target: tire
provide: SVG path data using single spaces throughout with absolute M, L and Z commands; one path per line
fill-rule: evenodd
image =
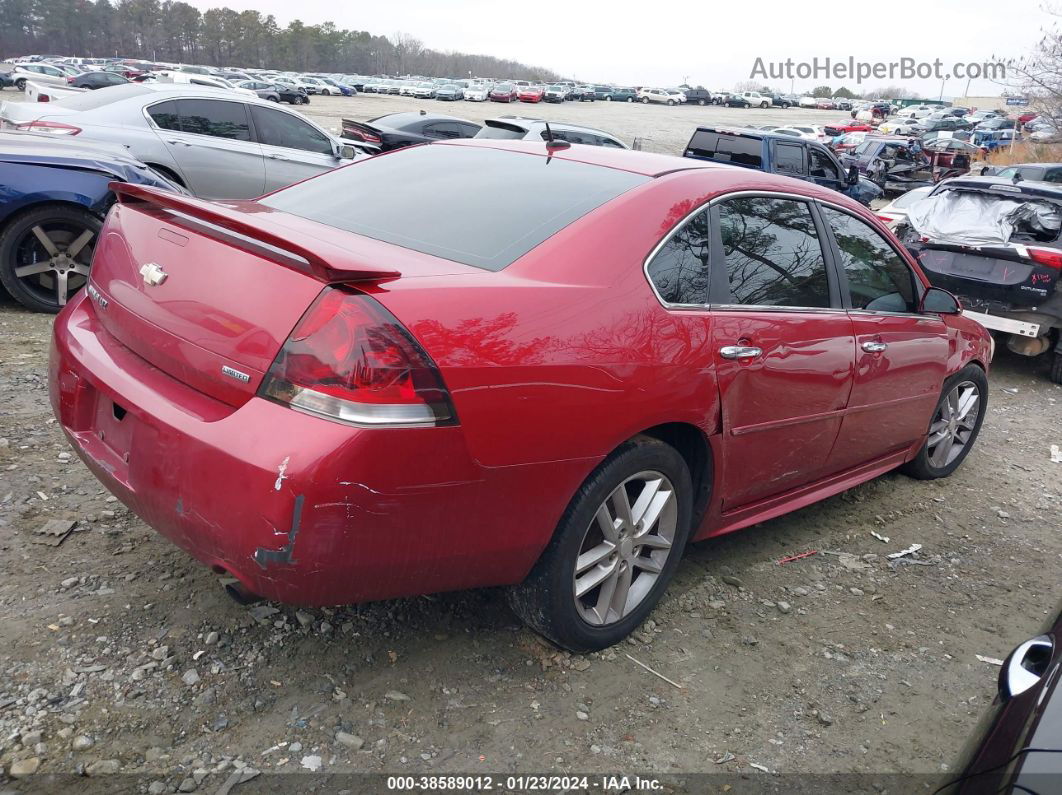
M 675 101 L 676 100 L 670 99 L 667 100 L 667 105 L 669 106 L 673 106 L 676 104 Z
M 761 109 L 766 109 L 769 107 L 769 103 L 761 103 L 760 106 Z
M 641 101 L 644 104 L 648 104 L 650 100 L 649 99 L 648 97 L 643 97 L 642 96 Z
M 635 101 L 634 98 L 635 97 L 628 97 L 626 101 L 629 103 L 633 103 Z
M 926 440 L 916 457 L 901 467 L 901 471 L 915 479 L 930 480 L 949 476 L 961 465 L 976 441 L 986 412 L 988 392 L 988 383 L 986 373 L 977 364 L 970 364 L 944 382 L 940 400 L 934 410 Z M 949 426 L 949 414 L 962 409 L 971 389 L 976 390 L 977 402 Z M 973 411 L 977 411 L 976 417 L 971 421 L 963 421 Z M 942 439 L 933 430 L 942 424 L 941 433 L 945 434 Z
M 701 106 L 705 106 L 706 104 L 706 100 L 702 98 L 703 99 L 698 100 L 698 104 Z
M 607 95 L 605 98 L 605 100 L 611 102 L 612 100 L 612 99 L 611 95 Z
M 636 437 L 620 446 L 584 482 L 569 503 L 547 547 L 524 582 L 508 590 L 508 602 L 516 614 L 532 628 L 563 648 L 576 652 L 596 651 L 621 641 L 645 619 L 659 601 L 677 567 L 689 535 L 692 509 L 692 485 L 689 471 L 683 457 L 671 446 L 650 437 Z M 636 507 L 638 494 L 656 484 L 651 507 L 663 495 L 670 492 L 647 531 L 619 523 L 623 512 L 615 498 L 622 491 L 627 503 Z M 580 579 L 591 580 L 581 599 L 576 594 L 576 561 L 597 549 L 604 554 L 584 569 Z M 599 612 L 600 600 L 611 592 L 612 598 L 626 580 L 625 598 L 617 613 L 610 599 Z M 632 551 L 632 540 L 654 538 L 650 559 Z M 610 526 L 619 544 L 607 540 L 601 528 Z M 603 510 L 607 520 L 601 524 L 597 518 Z M 644 567 L 652 562 L 652 573 Z
M 92 250 L 103 222 L 99 217 L 81 208 L 58 204 L 37 206 L 18 215 L 6 225 L 0 237 L 0 283 L 15 300 L 32 311 L 57 313 L 69 298 L 87 282 Z M 83 233 L 91 231 L 93 236 L 81 242 L 71 261 L 62 261 L 56 266 L 49 266 L 52 259 L 34 233 L 35 228 L 42 230 L 58 253 L 65 255 L 69 246 L 78 244 Z M 16 270 L 27 265 L 45 265 L 39 273 L 20 276 L 16 275 Z M 65 283 L 62 301 L 59 297 L 60 286 Z
M 280 102 L 279 97 L 272 96 L 268 96 L 266 100 L 278 103 Z
M 1049 373 L 1049 377 L 1052 382 L 1058 384 L 1062 384 L 1062 353 L 1056 352 L 1053 357 L 1052 365 Z
M 292 104 L 297 105 L 304 104 L 306 98 L 301 95 L 295 95 L 294 99 L 292 100 Z
M 14 81 L 14 86 L 18 91 L 23 92 L 25 91 L 26 83 L 26 78 L 19 78 Z

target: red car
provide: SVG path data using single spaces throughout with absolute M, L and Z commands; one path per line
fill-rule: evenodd
M 831 110 L 836 109 L 837 106 L 835 102 L 829 99 L 819 99 L 816 103 L 816 109 L 824 109 Z
M 871 132 L 878 129 L 869 123 L 852 119 L 850 120 L 843 120 L 833 124 L 825 125 L 824 130 L 825 135 L 829 137 L 834 137 L 852 132 Z
M 520 89 L 518 96 L 520 102 L 537 103 L 542 101 L 544 94 L 544 88 L 537 86 L 527 86 Z
M 948 292 L 931 287 L 913 260 L 871 212 L 836 192 L 794 179 L 652 153 L 546 142 L 477 140 L 403 149 L 334 170 L 255 200 L 214 203 L 135 185 L 111 184 L 119 198 L 98 236 L 90 280 L 56 319 L 49 377 L 53 409 L 72 446 L 100 480 L 143 520 L 214 570 L 239 578 L 243 591 L 294 604 L 330 605 L 505 584 L 515 611 L 537 630 L 570 650 L 598 649 L 619 641 L 642 621 L 662 595 L 688 542 L 728 533 L 805 506 L 899 467 L 919 479 L 948 476 L 975 443 L 985 410 L 991 339 Z
M 494 86 L 491 90 L 488 96 L 491 101 L 500 102 L 512 102 L 518 100 L 518 90 L 516 86 L 512 84 L 503 83 Z

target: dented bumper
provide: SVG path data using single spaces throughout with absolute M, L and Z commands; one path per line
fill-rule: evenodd
M 562 464 L 483 469 L 470 457 L 460 428 L 359 429 L 323 420 L 255 397 L 239 408 L 223 404 L 158 371 L 108 335 L 82 292 L 55 321 L 49 380 L 53 409 L 73 447 L 95 475 L 141 519 L 202 562 L 237 577 L 247 589 L 271 599 L 302 605 L 330 605 L 513 582 L 522 579 L 547 541 L 563 507 L 531 502 L 525 510 L 512 510 L 530 475 L 542 481 L 570 481 L 575 474 Z

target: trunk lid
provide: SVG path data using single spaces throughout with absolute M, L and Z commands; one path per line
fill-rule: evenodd
M 211 203 L 141 186 L 111 183 L 119 199 L 108 218 L 95 251 L 88 292 L 103 327 L 121 343 L 173 378 L 231 406 L 239 406 L 254 396 L 265 373 L 306 309 L 329 283 L 367 282 L 448 272 L 448 263 L 317 224 L 250 202 Z M 305 247 L 289 240 L 309 241 Z

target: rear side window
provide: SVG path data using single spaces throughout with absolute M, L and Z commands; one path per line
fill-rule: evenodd
M 243 103 L 226 101 L 203 99 L 180 99 L 178 104 L 183 132 L 242 141 L 250 141 L 250 131 L 246 107 Z
M 829 207 L 822 207 L 823 216 L 830 225 L 840 253 L 841 264 L 847 280 L 853 308 L 874 311 L 897 312 L 917 312 L 917 301 L 913 274 L 893 248 L 876 230 L 855 217 Z
M 775 148 L 775 160 L 776 172 L 780 174 L 801 176 L 805 174 L 803 158 L 803 147 L 794 144 L 776 143 Z
M 695 157 L 714 158 L 717 144 L 719 137 L 717 133 L 698 130 L 694 134 L 687 148 L 686 153 Z
M 328 137 L 309 124 L 286 112 L 267 107 L 250 106 L 258 140 L 262 144 L 295 149 L 329 155 L 333 154 L 332 143 Z
M 500 270 L 584 215 L 650 179 L 642 175 L 572 161 L 478 147 L 437 145 L 406 149 L 383 157 L 369 158 L 287 188 L 261 200 L 264 205 L 371 238 L 487 270 Z
M 157 126 L 162 129 L 180 131 L 181 129 L 179 116 L 176 99 L 155 104 L 148 109 L 148 114 Z
M 817 308 L 830 306 L 828 279 L 821 245 L 809 207 L 804 201 L 763 197 L 745 197 L 720 202 L 720 228 L 730 287 L 732 303 L 746 305 Z
M 762 168 L 762 139 L 739 136 L 720 135 L 716 149 L 715 159 L 755 168 Z
M 657 252 L 648 265 L 648 274 L 661 299 L 667 304 L 689 304 L 702 305 L 707 302 L 707 295 L 709 271 L 710 230 L 708 210 L 696 214 L 678 231 L 669 238 Z
M 485 125 L 475 136 L 475 138 L 486 139 L 505 139 L 514 140 L 521 139 L 526 135 L 527 131 L 521 128 L 515 127 L 504 127 L 489 125 Z

